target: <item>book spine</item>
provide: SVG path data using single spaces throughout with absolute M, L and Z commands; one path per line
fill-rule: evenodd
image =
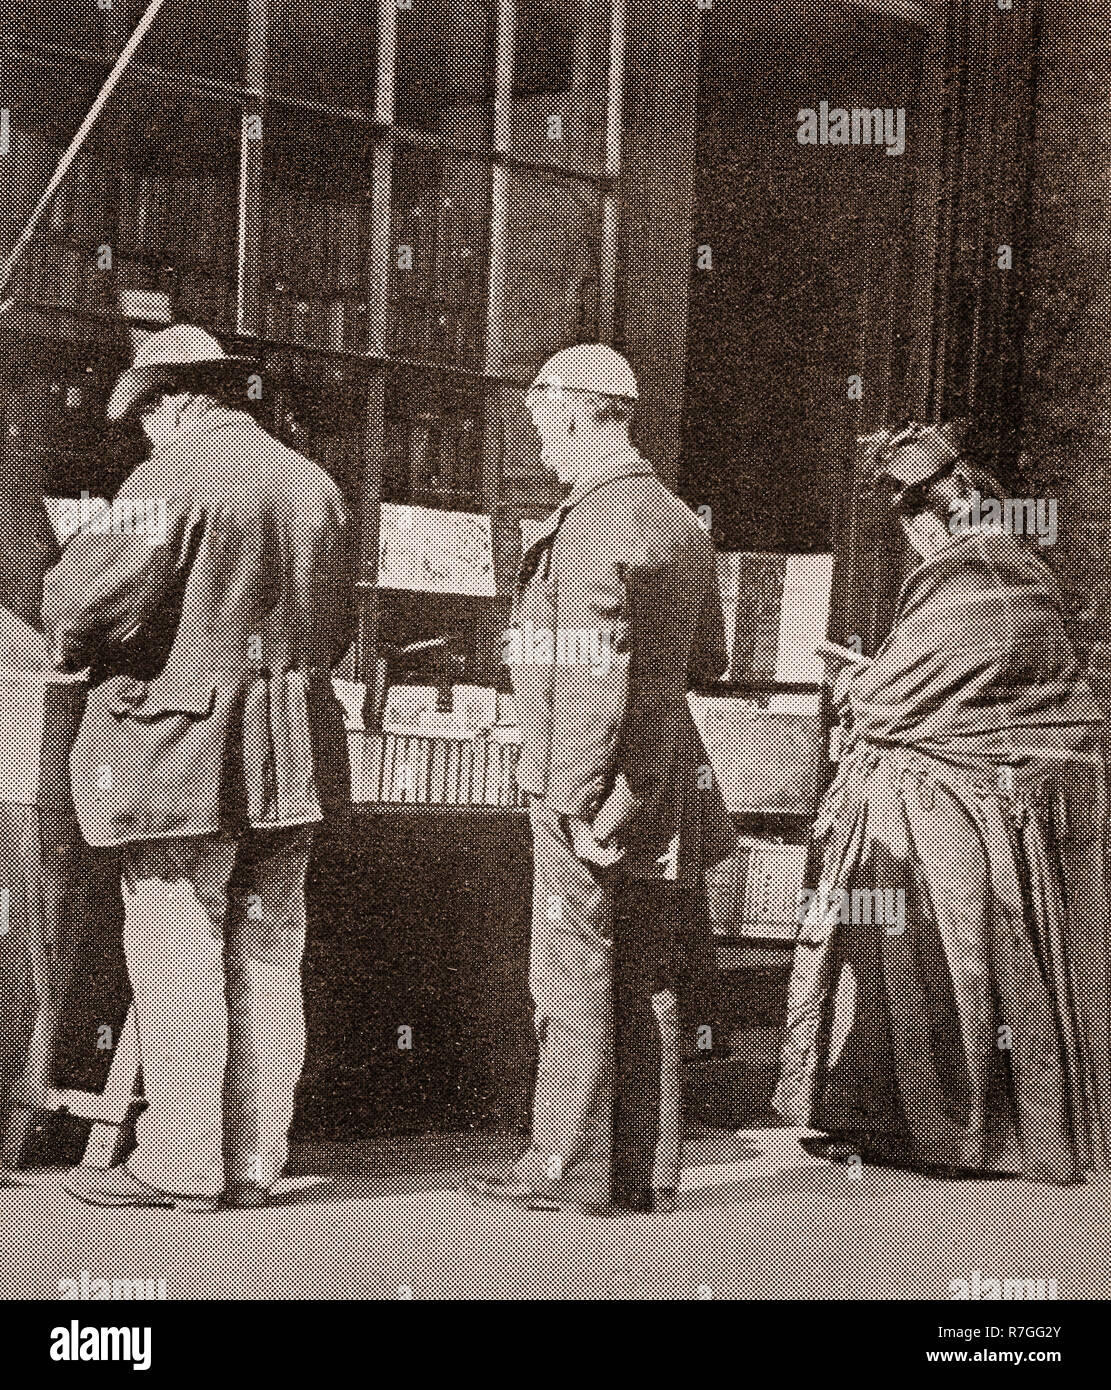
M 459 805 L 472 805 L 472 795 L 474 760 L 474 743 L 470 740 L 464 740 L 459 742 L 460 762 Z
M 496 807 L 500 804 L 500 776 L 498 756 L 498 745 L 487 739 L 484 743 L 485 790 L 485 805 Z
M 460 745 L 457 740 L 448 740 L 445 794 L 444 800 L 446 804 L 456 805 L 460 804 L 460 786 L 461 754 Z
M 448 741 L 437 737 L 433 742 L 432 757 L 429 781 L 429 801 L 433 804 L 443 804 L 445 800 L 447 750 Z
M 471 805 L 483 805 L 485 801 L 485 766 L 484 745 L 477 740 L 473 740 L 471 746 L 473 763 Z
M 380 799 L 384 802 L 391 803 L 395 800 L 394 793 L 394 777 L 397 746 L 397 736 L 392 734 L 383 734 L 382 794 Z

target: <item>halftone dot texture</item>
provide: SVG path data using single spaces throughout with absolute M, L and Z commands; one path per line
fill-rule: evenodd
M 41 1262 L 14 1291 L 39 1295 L 100 1257 L 106 1277 L 168 1277 L 171 1296 L 256 1296 L 945 1297 L 952 1277 L 1061 1277 L 1063 1295 L 1104 1291 L 1082 1237 L 1102 1223 L 1102 1191 L 1050 1184 L 1107 1163 L 1106 887 L 1097 849 L 1105 818 L 1102 753 L 1057 734 L 1028 754 L 1018 786 L 936 775 L 932 764 L 880 755 L 838 804 L 842 815 L 862 814 L 878 853 L 857 865 L 833 829 L 832 878 L 906 892 L 907 930 L 897 937 L 855 921 L 830 934 L 809 923 L 796 976 L 781 1097 L 873 1154 L 945 1166 L 1014 1169 L 1050 1183 L 941 1181 L 890 1167 L 813 1163 L 785 1130 L 741 1140 L 703 1134 L 687 1147 L 690 1183 L 677 1216 L 593 1218 L 468 1205 L 444 1191 L 470 1163 L 510 1165 L 517 1154 L 496 1141 L 404 1140 L 355 1158 L 372 1191 L 341 1173 L 313 1200 L 226 1219 L 88 1213 L 44 1188 L 28 1244 Z M 398 122 L 428 140 L 398 141 L 380 194 L 392 205 L 390 246 L 376 246 L 370 176 L 376 143 L 364 124 L 273 105 L 250 177 L 248 303 L 271 350 L 263 417 L 358 495 L 366 419 L 385 490 L 397 499 L 460 506 L 487 503 L 481 425 L 499 430 L 506 489 L 541 500 L 546 495 L 521 404 L 415 368 L 382 378 L 344 353 L 428 361 L 526 381 L 551 351 L 601 336 L 606 305 L 604 134 L 609 4 L 538 3 L 518 24 L 514 119 L 522 159 L 490 165 L 487 122 L 499 6 L 414 3 L 398 13 Z M 302 651 L 334 622 L 336 554 L 317 548 L 340 504 L 317 474 L 242 437 L 226 454 L 208 440 L 151 494 L 170 501 L 171 544 L 135 567 L 135 538 L 98 537 L 69 591 L 72 608 L 102 585 L 91 621 L 118 622 L 129 601 L 161 615 L 173 565 L 189 575 L 176 682 L 152 693 L 131 669 L 93 736 L 82 776 L 89 824 L 128 842 L 134 900 L 127 936 L 153 1102 L 144 1125 L 164 1124 L 162 1157 L 142 1169 L 149 1181 L 217 1190 L 219 1078 L 228 1008 L 241 1004 L 238 1176 L 269 1178 L 279 1163 L 303 1041 L 297 992 L 307 834 L 322 801 L 320 728 L 297 690 L 265 677 L 263 702 L 233 711 L 223 696 L 264 616 L 279 611 L 260 665 L 328 667 L 332 653 Z M 618 679 L 664 681 L 671 699 L 630 705 L 643 745 L 659 755 L 637 770 L 679 815 L 679 885 L 707 830 L 701 785 L 674 779 L 674 720 L 695 643 L 693 519 L 642 482 L 623 495 L 621 585 L 612 583 L 614 517 L 590 519 L 616 480 L 574 509 L 582 555 L 559 583 L 564 527 L 539 578 L 606 636 L 617 659 L 607 672 L 557 671 L 574 699 L 544 758 L 566 795 L 539 842 L 532 969 L 541 1055 L 535 1147 L 539 1178 L 582 1167 L 579 1197 L 606 1193 L 610 1087 L 617 1087 L 616 1142 L 630 1188 L 669 1185 L 676 1155 L 677 1028 L 667 996 L 698 952 L 664 881 L 620 888 L 570 855 L 562 817 L 595 809 L 589 794 L 606 788 L 570 775 L 625 730 L 605 709 Z M 101 146 L 81 162 L 13 289 L 94 336 L 118 289 L 168 289 L 177 316 L 229 335 L 238 327 L 236 180 L 240 110 L 213 124 L 226 143 L 200 172 L 176 160 L 212 112 L 166 95 L 151 162 L 119 167 Z M 673 461 L 682 371 L 668 326 L 688 292 L 687 228 L 663 226 L 659 206 L 684 195 L 659 129 L 653 175 L 632 149 L 633 185 L 621 188 L 616 328 L 642 383 L 638 440 Z M 376 20 L 333 1 L 275 7 L 269 77 L 276 94 L 348 108 L 372 106 Z M 1071 694 L 1051 632 L 1057 611 L 1041 576 L 977 573 L 979 607 L 953 621 L 961 649 Z M 149 60 L 237 82 L 243 72 L 236 5 L 169 4 Z M 740 503 L 765 517 L 788 511 L 791 468 L 752 451 L 731 456 Z M 16 227 L 49 174 L 61 131 L 13 132 L 20 200 L 5 203 Z M 86 51 L 113 47 L 128 8 L 75 7 L 69 39 Z M 646 82 L 633 64 L 631 129 L 644 135 L 680 83 Z M 632 4 L 631 52 L 666 72 L 694 56 L 639 42 L 642 11 Z M 212 719 L 230 736 L 230 767 L 190 740 Z M 494 251 L 504 334 L 492 351 L 485 308 Z M 981 673 L 939 693 L 931 716 L 955 713 Z M 808 360 L 799 365 L 799 414 L 824 399 Z M 351 922 L 372 911 L 350 878 L 335 885 Z M 346 404 L 322 423 L 310 401 L 338 384 Z M 721 304 L 714 355 L 733 360 L 729 305 Z M 1040 605 L 1041 621 L 1014 628 L 1014 590 Z M 794 287 L 823 304 L 829 287 L 815 272 Z M 169 720 L 190 757 L 166 761 Z M 90 799 L 103 766 L 110 813 Z M 307 1169 L 335 1168 L 335 1154 L 308 1153 Z M 94 265 L 103 244 L 115 250 L 111 275 Z M 832 182 L 851 186 L 856 166 L 846 159 Z

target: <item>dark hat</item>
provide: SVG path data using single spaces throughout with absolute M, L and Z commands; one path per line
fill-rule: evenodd
M 868 439 L 874 446 L 872 461 L 872 482 L 877 485 L 888 481 L 899 491 L 922 487 L 949 472 L 961 456 L 964 433 L 962 421 L 951 421 L 944 424 L 911 423 L 894 433 L 882 431 Z

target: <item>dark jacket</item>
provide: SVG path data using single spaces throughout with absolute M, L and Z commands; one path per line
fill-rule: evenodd
M 689 508 L 664 486 L 648 464 L 632 447 L 604 461 L 575 487 L 524 554 L 515 592 L 510 664 L 523 736 L 517 781 L 559 814 L 591 820 L 602 837 L 616 832 L 627 849 L 627 870 L 638 877 L 683 878 L 727 853 L 733 839 L 730 819 L 713 779 L 686 700 L 689 684 L 717 679 L 727 663 L 711 539 Z M 593 641 L 605 662 L 584 660 Z
M 169 449 L 155 451 L 128 479 L 117 497 L 165 504 L 165 537 L 84 531 L 72 540 L 45 582 L 44 619 L 55 645 L 55 664 L 65 671 L 92 665 L 92 689 L 70 761 L 75 808 L 88 843 L 103 846 L 141 839 L 312 823 L 350 799 L 343 718 L 328 675 L 351 640 L 351 525 L 338 488 L 320 467 L 274 440 L 245 414 L 216 408 L 200 413 Z

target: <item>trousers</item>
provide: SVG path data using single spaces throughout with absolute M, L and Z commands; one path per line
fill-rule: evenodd
M 517 1175 L 543 1192 L 571 1183 L 577 1196 L 596 1203 L 635 1197 L 649 1188 L 678 1186 L 682 1121 L 682 1067 L 678 1000 L 663 978 L 662 963 L 667 956 L 675 884 L 631 878 L 619 869 L 600 870 L 581 861 L 574 853 L 559 816 L 537 800 L 529 808 L 535 849 L 529 978 L 539 1053 L 529 1148 L 517 1163 Z
M 305 1030 L 301 974 L 306 932 L 305 880 L 313 836 L 312 826 L 133 842 L 121 850 L 125 956 L 133 995 L 147 1108 L 137 1120 L 137 1146 L 127 1161 L 129 1170 L 141 1180 L 176 1195 L 215 1196 L 231 1181 L 252 1181 L 270 1187 L 285 1168 L 296 1087 L 304 1064 Z

